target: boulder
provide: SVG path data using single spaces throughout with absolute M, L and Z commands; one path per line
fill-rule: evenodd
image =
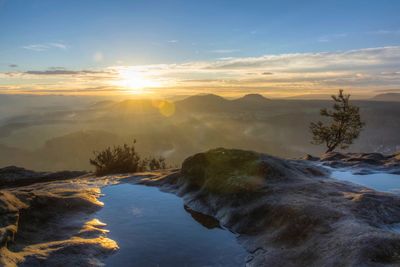
M 256 192 L 261 190 L 273 181 L 277 182 L 282 181 L 294 180 L 304 176 L 320 176 L 324 174 L 323 169 L 305 163 L 301 164 L 298 162 L 285 160 L 275 157 L 250 151 L 246 151 L 235 149 L 230 149 L 218 148 L 204 153 L 200 153 L 190 157 L 185 160 L 182 165 L 180 182 L 193 190 L 204 190 L 210 193 L 223 194 L 249 193 Z

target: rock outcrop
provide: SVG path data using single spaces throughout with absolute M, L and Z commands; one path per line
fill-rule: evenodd
M 400 234 L 393 229 L 400 221 L 400 196 L 378 192 L 363 187 L 342 182 L 329 178 L 326 169 L 313 161 L 297 160 L 285 160 L 253 152 L 237 150 L 217 149 L 195 155 L 185 160 L 179 173 L 155 179 L 142 179 L 139 183 L 158 186 L 182 196 L 187 206 L 196 211 L 213 216 L 219 220 L 222 225 L 239 234 L 241 242 L 251 254 L 247 262 L 247 266 L 400 266 Z M 373 155 L 363 156 L 377 161 Z
M 399 155 L 385 156 L 378 154 L 346 154 L 332 153 L 320 158 L 310 156 L 301 160 L 286 160 L 255 152 L 220 148 L 197 154 L 185 160 L 180 170 L 169 170 L 162 173 L 158 172 L 100 177 L 84 176 L 74 179 L 42 182 L 0 190 L 0 261 L 2 265 L 49 266 L 67 265 L 72 266 L 91 266 L 101 265 L 101 259 L 117 248 L 117 244 L 106 237 L 104 225 L 91 215 L 102 206 L 98 199 L 101 186 L 123 182 L 155 186 L 182 197 L 185 203 L 185 208 L 193 218 L 209 228 L 222 226 L 239 234 L 239 240 L 249 253 L 246 266 L 400 266 L 400 234 L 398 230 L 400 223 L 400 196 L 376 191 L 350 183 L 346 183 L 330 178 L 329 169 L 324 166 L 350 168 L 375 171 L 384 170 L 395 173 L 400 161 Z
M 347 153 L 332 152 L 325 154 L 319 158 L 311 157 L 306 160 L 315 160 L 320 161 L 323 165 L 335 168 L 349 168 L 354 169 L 357 174 L 368 174 L 374 172 L 385 172 L 393 174 L 400 174 L 400 153 L 389 155 L 385 155 L 378 153 Z
M 19 167 L 13 166 L 7 166 L 9 167 L 0 168 L 0 187 L 18 186 L 31 184 L 39 182 L 45 182 L 57 180 L 61 180 L 75 178 L 87 174 L 87 172 L 81 171 L 71 171 L 49 172 L 37 172 Z
M 106 230 L 101 222 L 92 218 L 92 214 L 102 207 L 102 203 L 97 200 L 100 194 L 100 187 L 108 182 L 87 177 L 83 179 L 67 180 L 60 179 L 50 182 L 42 182 L 26 186 L 14 187 L 4 190 L 0 190 L 0 266 L 102 266 L 101 260 L 107 254 L 117 249 L 117 243 L 105 236 Z M 31 172 L 23 170 L 30 176 Z

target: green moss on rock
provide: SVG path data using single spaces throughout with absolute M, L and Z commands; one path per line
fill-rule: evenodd
M 206 190 L 213 193 L 229 193 L 252 192 L 263 186 L 265 182 L 265 175 L 266 167 L 262 160 L 262 155 L 258 153 L 250 151 L 245 151 L 234 149 L 228 149 L 218 148 L 204 153 L 200 153 L 186 159 L 182 165 L 182 171 L 183 177 L 188 184 L 192 187 L 198 188 L 202 187 Z

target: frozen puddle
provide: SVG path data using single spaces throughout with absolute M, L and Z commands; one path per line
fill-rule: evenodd
M 342 171 L 332 170 L 331 177 L 339 180 L 343 180 L 362 185 L 379 191 L 383 191 L 395 193 L 400 193 L 400 175 L 384 173 L 377 173 L 362 175 L 358 174 L 354 174 L 350 171 L 346 170 L 347 171 Z
M 120 184 L 103 188 L 102 193 L 106 195 L 100 199 L 105 205 L 97 214 L 97 218 L 106 224 L 109 231 L 108 237 L 116 241 L 120 248 L 116 253 L 108 257 L 105 262 L 106 266 L 161 266 L 245 266 L 246 251 L 237 243 L 235 234 L 220 228 L 218 222 L 211 217 L 196 213 L 189 213 L 188 209 L 184 208 L 182 200 L 175 195 L 162 192 L 157 188 L 128 184 Z

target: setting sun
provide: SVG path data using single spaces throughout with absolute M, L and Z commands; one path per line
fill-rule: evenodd
M 123 87 L 128 89 L 131 93 L 136 94 L 140 94 L 145 93 L 145 88 L 157 87 L 160 85 L 159 82 L 154 81 L 145 75 L 137 71 L 128 69 L 122 69 L 124 70 L 119 70 L 118 74 L 118 78 L 115 83 L 115 85 Z

